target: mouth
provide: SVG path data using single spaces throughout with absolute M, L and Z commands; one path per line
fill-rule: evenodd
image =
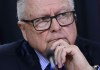
M 58 39 L 53 39 L 48 42 L 56 41 L 62 39 L 66 39 L 64 38 L 56 38 Z
M 68 43 L 69 43 L 67 39 L 65 37 L 63 38 L 59 38 L 53 39 L 48 41 L 49 45 L 51 45 L 57 41 L 59 40 L 63 40 Z

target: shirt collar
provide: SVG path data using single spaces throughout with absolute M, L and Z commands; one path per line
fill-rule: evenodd
M 36 50 L 35 51 L 39 59 L 42 70 L 44 70 L 47 66 L 49 63 L 49 61 L 45 58 Z

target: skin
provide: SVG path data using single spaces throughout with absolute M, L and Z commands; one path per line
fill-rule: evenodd
M 50 48 L 54 42 L 59 41 L 56 39 L 62 39 L 70 44 L 74 44 L 77 34 L 76 29 L 75 22 L 72 22 L 74 23 L 70 25 L 65 27 L 61 27 L 56 20 L 57 19 L 53 19 L 52 22 L 50 29 L 40 32 L 42 31 L 36 31 L 32 25 L 28 23 L 23 25 L 23 22 L 19 21 L 18 24 L 19 22 L 19 27 L 20 27 L 22 32 L 25 39 L 25 40 L 29 42 L 31 46 L 32 47 L 38 50 L 43 54 L 45 53 L 46 48 Z M 51 0 L 45 1 L 47 0 L 42 0 L 42 2 L 39 0 L 26 0 L 26 9 L 27 12 L 26 15 L 32 15 L 28 18 L 30 19 L 33 19 L 33 17 L 35 18 L 40 17 L 44 17 L 46 15 L 54 16 L 56 14 L 60 14 L 58 13 L 65 12 L 66 10 L 68 11 L 72 11 L 68 9 L 70 9 L 69 2 L 68 4 L 66 0 Z M 28 7 L 30 4 L 31 8 L 30 7 L 28 8 L 27 5 Z M 37 8 L 38 9 L 33 8 L 36 6 Z M 27 11 L 27 8 L 28 9 L 29 10 L 31 11 Z M 34 11 L 33 13 L 30 12 Z M 35 9 L 35 11 L 33 10 Z
M 91 69 L 91 68 L 81 52 L 79 50 L 74 44 L 76 39 L 77 34 L 75 22 L 72 22 L 74 23 L 68 26 L 62 27 L 61 27 L 56 20 L 57 19 L 53 19 L 52 22 L 50 29 L 49 29 L 45 31 L 36 31 L 33 26 L 29 23 L 22 24 L 25 22 L 18 21 L 18 24 L 22 32 L 24 39 L 29 43 L 31 47 L 37 50 L 44 56 L 46 49 L 50 48 L 51 49 L 54 51 L 54 55 L 56 63 L 57 64 L 60 69 L 64 63 L 64 65 L 68 70 L 83 70 L 79 66 L 86 63 L 87 66 L 85 70 L 87 69 L 87 70 Z M 27 18 L 30 19 L 41 17 L 45 17 L 46 15 L 53 16 L 60 13 L 68 11 L 72 11 L 73 10 L 70 6 L 68 1 L 66 0 L 41 0 L 43 1 L 39 0 L 25 0 L 25 8 L 26 8 L 24 13 Z M 76 59 L 77 57 L 78 59 L 78 56 L 80 61 L 84 60 L 86 62 L 83 63 L 78 63 Z M 69 56 L 70 54 L 71 58 L 66 58 L 66 56 Z M 83 65 L 83 69 L 84 69 L 85 66 Z M 80 56 L 77 55 L 82 55 Z M 84 58 L 81 58 L 82 57 Z

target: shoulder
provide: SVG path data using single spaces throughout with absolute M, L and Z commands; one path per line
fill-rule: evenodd
M 99 45 L 100 47 L 100 43 L 95 41 L 84 38 L 78 36 L 76 42 L 76 46 L 77 44 L 80 48 L 82 46 L 83 47 L 88 46 L 89 49 L 89 47 L 94 48 L 100 48 Z
M 22 51 L 19 51 L 24 49 L 22 47 L 25 42 L 25 40 L 20 40 L 15 42 L 14 42 L 2 45 L 0 45 L 0 70 L 20 70 L 20 69 L 24 70 L 28 70 L 28 66 L 26 66 L 26 62 L 24 61 L 24 57 L 26 59 L 23 54 L 23 56 L 22 57 L 21 52 Z M 27 61 L 28 61 L 28 60 L 27 59 Z
M 0 46 L 0 55 L 4 54 L 2 55 L 6 54 L 9 54 L 10 52 L 10 54 L 16 51 L 17 48 L 20 47 L 24 40 L 20 40 L 13 42 L 1 45 Z
M 86 39 L 81 37 L 78 37 L 76 43 L 76 44 L 80 49 L 81 50 L 85 50 L 82 52 L 87 51 L 90 53 L 91 52 L 95 52 L 100 53 L 100 43 L 95 41 Z
M 78 37 L 76 44 L 80 49 L 87 59 L 91 65 L 94 65 L 99 64 L 100 66 L 100 54 L 99 56 L 100 50 L 100 43 L 95 41 L 90 40 L 80 37 Z

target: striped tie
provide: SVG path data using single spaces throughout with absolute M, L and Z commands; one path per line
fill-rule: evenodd
M 50 62 L 45 69 L 46 70 L 50 70 Z

